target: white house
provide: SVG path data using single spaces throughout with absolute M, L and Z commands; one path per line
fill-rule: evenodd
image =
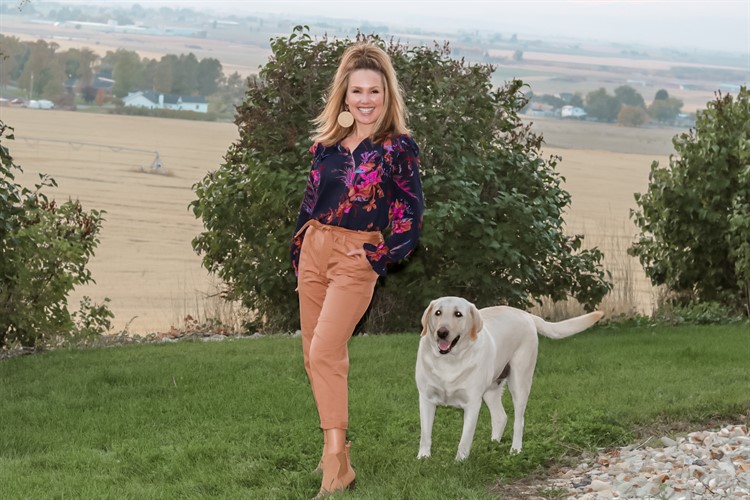
M 586 118 L 587 114 L 584 109 L 570 105 L 566 105 L 561 108 L 561 118 L 567 118 L 580 119 L 582 120 Z
M 151 91 L 139 91 L 129 93 L 123 100 L 124 106 L 154 109 L 184 110 L 203 113 L 208 113 L 208 103 L 204 97 L 200 96 L 180 96 L 168 94 L 162 94 Z

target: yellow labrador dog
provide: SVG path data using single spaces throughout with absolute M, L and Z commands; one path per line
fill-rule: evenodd
M 422 316 L 422 330 L 416 365 L 416 383 L 419 391 L 421 436 L 418 459 L 431 456 L 432 430 L 436 407 L 440 404 L 464 409 L 463 429 L 456 457 L 458 461 L 468 458 L 472 444 L 482 400 L 488 405 L 491 418 L 491 439 L 499 442 L 508 419 L 502 404 L 502 394 L 506 381 L 512 396 L 514 411 L 514 426 L 511 452 L 521 452 L 525 412 L 537 359 L 538 333 L 550 338 L 559 339 L 574 335 L 592 326 L 603 316 L 603 312 L 595 312 L 556 323 L 550 323 L 525 311 L 506 306 L 490 307 L 479 310 L 467 300 L 457 297 L 442 297 L 431 302 Z

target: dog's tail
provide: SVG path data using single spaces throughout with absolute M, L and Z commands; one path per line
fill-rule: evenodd
M 531 315 L 536 326 L 538 333 L 553 339 L 560 339 L 568 337 L 583 331 L 592 326 L 601 319 L 604 313 L 600 311 L 596 311 L 588 314 L 553 323 L 546 321 L 539 316 Z

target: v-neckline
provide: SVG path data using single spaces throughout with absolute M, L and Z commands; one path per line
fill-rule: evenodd
M 346 148 L 348 147 L 343 144 L 343 140 L 340 144 L 347 152 L 348 154 L 353 155 L 367 140 L 369 143 L 369 137 L 365 137 L 352 149 Z

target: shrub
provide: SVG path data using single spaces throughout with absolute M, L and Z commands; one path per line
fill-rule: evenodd
M 517 79 L 496 90 L 491 87 L 492 67 L 451 59 L 448 47 L 409 47 L 372 38 L 389 52 L 404 89 L 412 132 L 421 149 L 423 187 L 427 203 L 421 242 L 408 264 L 391 268 L 377 289 L 366 327 L 371 331 L 416 329 L 424 306 L 439 295 L 461 295 L 481 306 L 503 303 L 526 306 L 534 299 L 548 294 L 556 301 L 572 295 L 591 309 L 610 290 L 599 264 L 602 256 L 598 249 L 582 250 L 583 237 L 564 235 L 562 214 L 571 201 L 554 169 L 559 157 L 541 158 L 542 139 L 521 122 L 517 113 L 526 103 Z M 202 219 L 206 230 L 193 240 L 193 248 L 203 256 L 203 265 L 227 283 L 227 296 L 258 312 L 263 329 L 296 329 L 298 314 L 294 275 L 289 262 L 289 247 L 309 171 L 311 119 L 323 109 L 323 97 L 342 52 L 351 40 L 313 40 L 300 26 L 288 37 L 272 41 L 273 54 L 257 79 L 252 80 L 236 118 L 240 137 L 227 151 L 224 164 L 194 186 L 197 198 L 191 205 L 196 216 Z
M 609 95 L 604 87 L 597 90 L 590 92 L 586 95 L 586 105 L 585 110 L 589 116 L 599 121 L 608 122 L 613 122 L 616 120 L 621 107 L 621 103 L 616 96 Z
M 33 347 L 62 338 L 100 333 L 109 328 L 109 319 L 113 316 L 106 305 L 92 305 L 87 297 L 83 299 L 79 312 L 70 314 L 67 308 L 67 295 L 76 286 L 93 281 L 90 273 L 86 266 L 98 243 L 97 237 L 102 219 L 102 211 L 85 212 L 78 201 L 71 201 L 61 204 L 49 200 L 42 192 L 43 188 L 57 185 L 53 179 L 40 173 L 40 181 L 33 191 L 16 183 L 15 174 L 23 170 L 14 161 L 4 141 L 13 139 L 12 129 L 0 121 L 0 349 L 11 344 Z
M 678 115 L 683 105 L 683 102 L 676 98 L 669 97 L 662 99 L 655 99 L 649 107 L 648 110 L 649 115 L 655 120 L 661 123 L 672 123 Z
M 617 123 L 620 125 L 632 127 L 638 127 L 644 124 L 648 119 L 648 115 L 642 107 L 626 105 L 623 105 L 620 110 L 617 117 Z
M 750 316 L 750 153 L 747 145 L 750 132 L 750 92 L 743 86 L 737 96 L 719 94 L 697 117 L 695 129 L 674 137 L 673 141 L 677 155 L 670 156 L 670 165 L 662 168 L 657 161 L 652 163 L 648 189 L 645 194 L 636 193 L 635 198 L 639 209 L 631 211 L 631 216 L 642 233 L 628 252 L 638 257 L 653 285 L 666 285 L 675 300 L 682 302 L 716 302 L 736 309 L 743 307 Z

